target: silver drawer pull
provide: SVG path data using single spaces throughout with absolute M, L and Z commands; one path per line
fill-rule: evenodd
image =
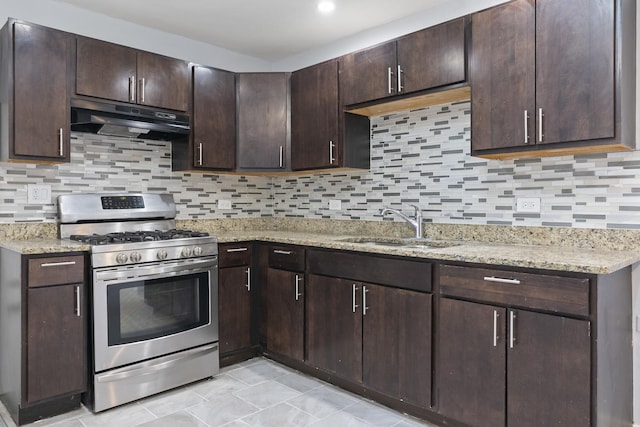
M 484 281 L 502 283 L 509 284 L 513 284 L 517 285 L 521 283 L 520 280 L 516 279 L 509 279 L 496 277 L 492 276 L 487 276 L 489 277 L 484 277 Z
M 272 251 L 276 254 L 287 255 L 291 255 L 292 253 L 292 251 L 276 250 Z
M 68 266 L 75 265 L 76 263 L 76 261 L 66 261 L 64 262 L 41 263 L 41 267 L 51 267 Z
M 228 249 L 225 251 L 229 253 L 238 252 L 244 252 L 248 250 L 249 249 L 245 247 L 243 248 L 238 248 Z

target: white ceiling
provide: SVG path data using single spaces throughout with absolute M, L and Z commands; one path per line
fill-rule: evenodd
M 317 0 L 111 0 L 107 1 L 91 0 L 57 0 L 80 8 L 196 40 L 268 61 L 276 61 L 312 49 L 332 43 L 349 36 L 429 9 L 435 6 L 453 0 L 336 0 L 336 10 L 328 15 L 321 15 L 316 9 Z

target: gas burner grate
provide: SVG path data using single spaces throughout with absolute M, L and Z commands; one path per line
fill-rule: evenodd
M 193 238 L 196 237 L 208 237 L 209 233 L 197 231 L 172 229 L 170 230 L 136 231 L 132 232 L 118 232 L 103 234 L 79 235 L 75 234 L 68 237 L 72 240 L 92 245 L 98 245 L 152 241 Z

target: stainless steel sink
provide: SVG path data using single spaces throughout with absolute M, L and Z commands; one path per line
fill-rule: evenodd
M 459 246 L 459 243 L 421 238 L 396 238 L 374 237 L 354 237 L 350 238 L 346 238 L 339 241 L 343 242 L 372 245 L 396 247 L 416 248 L 427 249 L 435 249 Z

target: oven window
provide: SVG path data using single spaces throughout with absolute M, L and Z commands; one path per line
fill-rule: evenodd
M 209 324 L 209 300 L 208 273 L 204 272 L 199 274 L 125 283 L 120 285 L 108 285 L 107 290 L 108 342 L 110 346 L 146 340 L 174 334 Z

